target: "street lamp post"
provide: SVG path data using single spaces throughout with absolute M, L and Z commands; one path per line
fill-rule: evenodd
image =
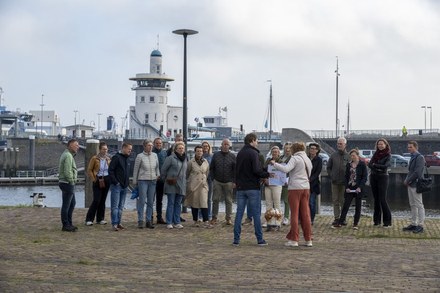
M 426 128 L 427 130 L 426 123 L 426 112 L 427 106 L 421 106 L 422 109 L 424 109 L 424 129 L 426 135 Z
M 75 128 L 74 132 L 75 130 L 74 137 L 78 136 L 77 135 L 77 116 L 78 110 L 74 110 L 75 115 L 74 118 L 74 130 Z
M 101 113 L 97 113 L 98 117 L 98 133 L 100 133 L 100 116 L 103 114 Z
M 187 117 L 187 36 L 189 35 L 193 35 L 198 33 L 198 31 L 187 29 L 180 29 L 178 30 L 174 30 L 173 32 L 174 34 L 183 35 L 184 41 L 184 62 L 183 83 L 183 137 L 185 145 L 185 153 L 187 153 L 187 132 L 188 128 Z
M 337 61 L 335 73 L 336 73 L 336 138 L 338 138 L 339 123 L 338 112 L 338 80 L 340 75 L 339 73 L 338 60 L 338 56 L 336 56 L 336 61 Z
M 430 110 L 430 133 L 432 133 L 432 106 L 431 106 L 426 107 Z
M 41 105 L 40 103 L 41 109 L 41 132 L 40 134 L 42 138 L 43 136 L 43 107 L 46 105 L 43 103 L 44 95 L 43 93 L 41 96 Z

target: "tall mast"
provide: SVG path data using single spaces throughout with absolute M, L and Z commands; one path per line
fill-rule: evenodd
M 338 79 L 340 74 L 339 73 L 338 60 L 338 56 L 336 56 L 336 71 L 335 69 L 336 77 L 336 138 L 338 138 L 339 119 L 338 118 Z
M 350 104 L 348 100 L 347 113 L 347 121 L 346 125 L 347 125 L 346 130 L 346 134 L 347 136 L 350 132 L 349 133 L 350 129 Z
M 272 82 L 270 79 L 270 102 L 269 100 L 270 104 L 269 113 L 270 118 L 269 122 L 270 122 L 269 136 L 269 140 L 271 139 L 271 135 L 273 130 L 272 126 L 273 114 L 273 105 L 272 88 Z

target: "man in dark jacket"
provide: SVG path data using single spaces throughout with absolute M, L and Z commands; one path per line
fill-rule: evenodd
M 310 198 L 309 202 L 311 218 L 311 224 L 313 225 L 316 212 L 316 198 L 320 193 L 320 176 L 322 169 L 322 160 L 319 156 L 320 150 L 320 145 L 317 143 L 311 143 L 309 146 L 309 157 L 312 163 L 312 169 L 310 179 Z
M 331 155 L 327 164 L 327 172 L 331 180 L 331 188 L 332 194 L 333 210 L 335 219 L 332 225 L 335 225 L 339 223 L 339 219 L 341 212 L 341 207 L 343 206 L 345 190 L 345 170 L 346 166 L 349 161 L 349 156 L 346 150 L 346 145 L 347 141 L 344 137 L 340 137 L 337 141 L 337 151 L 332 154 Z M 347 223 L 343 223 L 344 226 Z
M 261 223 L 261 201 L 260 182 L 261 178 L 268 178 L 270 174 L 263 170 L 262 166 L 259 160 L 259 151 L 257 148 L 258 143 L 256 135 L 254 133 L 250 133 L 244 138 L 245 146 L 238 152 L 236 163 L 236 170 L 237 208 L 237 212 L 234 225 L 234 240 L 233 245 L 238 247 L 240 240 L 241 228 L 241 224 L 246 204 L 248 205 L 248 217 L 253 218 L 255 234 L 258 245 L 263 246 L 268 244 L 263 238 L 263 235 Z
M 417 179 L 422 178 L 425 164 L 425 160 L 423 156 L 418 152 L 418 143 L 415 141 L 409 141 L 407 148 L 410 153 L 411 153 L 411 157 L 408 168 L 408 172 L 405 180 L 404 181 L 404 185 L 407 186 L 408 192 L 409 201 L 411 210 L 411 224 L 403 229 L 403 231 L 411 231 L 414 233 L 420 233 L 424 231 L 424 227 L 425 211 L 422 199 L 422 193 L 417 193 L 416 189 Z
M 132 144 L 123 142 L 122 146 L 122 150 L 118 153 L 112 157 L 111 162 L 109 166 L 109 173 L 111 185 L 110 184 L 111 196 L 111 213 L 112 227 L 114 231 L 118 231 L 125 228 L 121 224 L 122 213 L 125 203 L 126 194 L 129 183 L 129 164 L 128 159 L 131 153 L 132 149 Z
M 156 186 L 156 208 L 157 220 L 157 224 L 166 224 L 162 216 L 163 199 L 164 189 L 164 182 L 162 179 L 158 179 Z M 163 144 L 162 139 L 158 137 L 154 139 L 154 145 L 153 152 L 158 156 L 159 164 L 159 168 L 161 169 L 165 160 L 167 156 L 167 151 L 163 149 Z

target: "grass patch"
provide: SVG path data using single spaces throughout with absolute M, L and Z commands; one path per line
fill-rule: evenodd
M 0 209 L 4 209 L 19 208 L 30 208 L 33 206 L 30 204 L 18 204 L 20 205 L 12 206 L 0 206 Z
M 52 242 L 53 241 L 49 238 L 38 238 L 40 239 L 36 239 L 32 241 L 32 243 L 37 244 L 47 244 Z
M 78 260 L 77 264 L 82 265 L 97 265 L 97 262 L 96 262 L 92 260 L 85 259 L 81 259 L 79 260 Z

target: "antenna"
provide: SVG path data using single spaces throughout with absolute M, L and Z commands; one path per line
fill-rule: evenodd
M 159 48 L 160 41 L 159 34 L 157 34 L 157 50 L 159 50 L 160 46 Z

